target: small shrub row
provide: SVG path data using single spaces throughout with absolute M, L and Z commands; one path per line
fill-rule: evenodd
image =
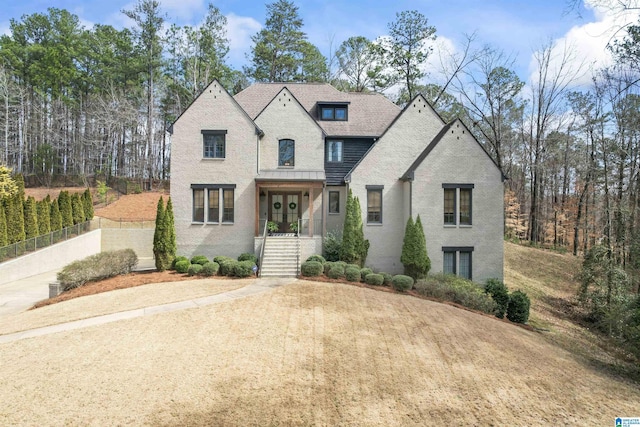
M 186 256 L 177 256 L 172 264 L 171 269 L 179 273 L 194 276 L 198 275 L 208 277 L 217 275 L 237 277 L 248 277 L 254 274 L 253 269 L 257 262 L 255 255 L 248 253 L 239 255 L 238 260 L 225 256 L 216 256 L 211 262 L 206 256 L 196 255 L 189 260 Z
M 419 294 L 441 300 L 453 302 L 469 308 L 487 313 L 495 313 L 496 308 L 496 304 L 490 296 L 484 292 L 482 288 L 476 284 L 468 280 L 452 275 L 437 274 L 429 276 L 424 279 L 419 281 L 416 285 L 416 290 Z
M 81 286 L 88 282 L 113 277 L 117 275 L 130 273 L 137 264 L 138 260 L 137 256 L 132 249 L 125 249 L 123 250 L 102 252 L 71 263 L 64 267 L 57 275 L 57 279 L 60 283 L 65 291 Z
M 489 279 L 485 285 L 485 292 L 496 302 L 495 316 L 503 319 L 506 313 L 507 319 L 515 323 L 525 323 L 528 321 L 530 309 L 530 300 L 526 293 L 519 291 L 515 291 L 510 294 L 505 284 L 497 279 Z

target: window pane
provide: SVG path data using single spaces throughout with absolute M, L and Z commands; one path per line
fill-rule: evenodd
M 444 262 L 443 269 L 443 273 L 446 274 L 454 274 L 456 273 L 455 262 L 455 258 L 456 252 L 444 252 L 443 255 Z
M 204 189 L 194 189 L 193 192 L 193 222 L 204 222 Z
M 339 213 L 339 192 L 335 191 L 330 191 L 329 194 L 329 213 Z
M 335 111 L 335 120 L 346 120 L 346 109 L 344 108 L 336 108 Z
M 329 141 L 327 151 L 327 160 L 330 162 L 342 162 L 342 141 Z
M 456 189 L 444 189 L 444 224 L 455 224 L 455 207 Z
M 463 277 L 463 278 L 471 280 L 471 252 L 459 252 L 459 276 Z
M 323 120 L 332 120 L 334 117 L 334 109 L 332 108 L 327 107 L 323 107 L 321 111 L 321 116 Z
M 294 166 L 294 140 L 279 140 L 279 166 Z
M 223 189 L 223 215 L 222 222 L 234 222 L 234 189 Z
M 215 157 L 218 158 L 225 158 L 225 137 L 222 135 L 215 135 L 216 144 L 215 147 L 216 152 L 215 153 Z
M 464 224 L 471 225 L 471 189 L 460 189 L 460 219 L 459 223 Z
M 203 156 L 206 158 L 225 158 L 225 135 L 215 134 L 203 134 L 203 145 L 204 143 Z
M 208 189 L 208 222 L 219 222 L 219 189 Z
M 368 190 L 367 205 L 367 222 L 372 223 L 381 223 L 381 210 L 382 190 Z

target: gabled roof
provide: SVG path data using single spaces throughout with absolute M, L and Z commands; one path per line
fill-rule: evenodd
M 507 179 L 506 177 L 493 158 L 474 136 L 469 130 L 462 120 L 456 118 L 443 127 L 441 130 L 433 139 L 402 176 L 400 179 L 405 181 L 413 179 L 415 171 L 428 155 L 442 139 L 453 125 L 457 123 L 463 126 L 464 129 L 473 139 L 488 157 L 500 172 L 503 181 Z
M 358 137 L 379 137 L 400 113 L 400 108 L 381 94 L 369 93 L 342 92 L 325 83 L 257 83 L 235 95 L 235 99 L 251 118 L 255 119 L 282 89 L 286 87 L 323 130 L 329 136 Z M 317 103 L 348 103 L 348 121 L 328 121 L 318 120 Z
M 326 133 L 322 127 L 318 123 L 315 119 L 306 109 L 300 102 L 293 93 L 287 86 L 283 86 L 281 90 L 276 93 L 275 95 L 264 107 L 255 117 L 253 120 L 257 120 L 260 115 L 267 109 L 270 104 L 286 90 L 291 92 L 291 96 L 295 102 L 309 117 L 318 127 L 324 136 L 326 137 Z

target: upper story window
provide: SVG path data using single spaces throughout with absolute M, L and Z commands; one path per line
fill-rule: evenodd
M 472 225 L 472 191 L 475 184 L 442 184 L 444 192 L 444 225 Z
M 224 159 L 226 155 L 226 130 L 202 130 L 201 132 L 203 136 L 203 158 L 215 158 Z
M 319 112 L 319 116 L 320 120 L 348 121 L 348 103 L 318 103 Z
M 382 194 L 383 186 L 371 185 L 366 185 L 367 193 L 367 224 L 382 224 Z
M 288 139 L 284 139 L 279 141 L 279 161 L 278 166 L 294 166 L 295 150 L 295 141 Z
M 327 151 L 327 162 L 342 162 L 343 158 L 343 141 L 329 140 L 327 143 L 326 153 Z

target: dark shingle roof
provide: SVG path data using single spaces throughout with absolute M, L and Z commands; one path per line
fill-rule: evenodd
M 329 136 L 363 136 L 376 137 L 381 135 L 398 115 L 401 109 L 382 95 L 373 93 L 347 93 L 339 91 L 329 84 L 307 83 L 257 83 L 238 93 L 234 97 L 239 104 L 247 113 L 254 120 L 282 89 L 286 87 Z M 318 120 L 317 104 L 324 102 L 341 102 L 348 103 L 348 121 L 328 121 Z

